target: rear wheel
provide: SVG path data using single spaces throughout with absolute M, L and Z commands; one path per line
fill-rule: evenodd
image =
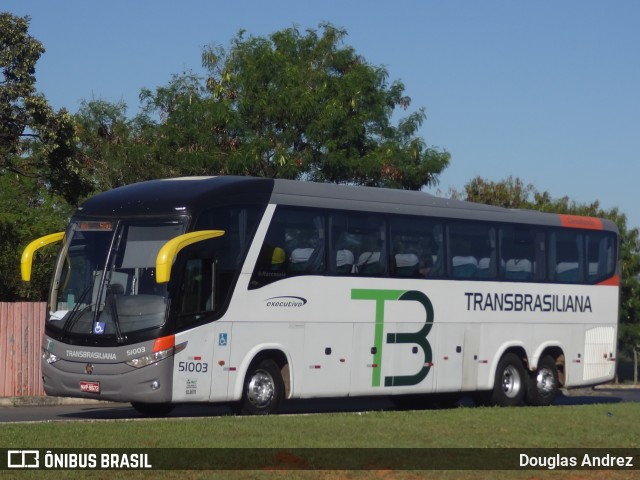
M 559 390 L 559 381 L 558 370 L 554 359 L 550 356 L 544 356 L 539 361 L 535 372 L 530 375 L 526 398 L 527 403 L 534 406 L 546 406 L 550 405 L 554 402 Z
M 515 406 L 521 404 L 525 395 L 527 383 L 527 377 L 521 359 L 516 355 L 512 353 L 507 353 L 501 358 L 496 371 L 494 386 L 489 402 L 490 405 L 501 406 Z
M 284 384 L 280 370 L 277 364 L 272 359 L 265 359 L 250 367 L 244 382 L 242 399 L 240 405 L 240 409 L 241 413 L 258 415 L 270 414 L 276 412 L 284 396 Z
M 171 412 L 175 407 L 175 405 L 170 403 L 150 403 L 132 402 L 131 404 L 134 409 L 140 413 L 145 416 L 152 417 L 160 417 L 165 416 Z

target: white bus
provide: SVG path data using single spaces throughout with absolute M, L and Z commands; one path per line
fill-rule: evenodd
M 111 190 L 86 201 L 76 212 L 67 230 L 31 242 L 22 257 L 23 278 L 29 279 L 34 251 L 50 243 L 62 241 L 52 283 L 44 336 L 42 368 L 45 392 L 52 395 L 131 402 L 140 412 L 157 415 L 169 412 L 173 405 L 188 402 L 225 402 L 248 414 L 274 413 L 284 399 L 384 395 L 396 399 L 428 400 L 431 395 L 473 393 L 491 405 L 551 405 L 559 388 L 584 387 L 614 379 L 619 295 L 618 232 L 610 220 L 506 209 L 439 198 L 419 192 L 245 177 L 196 177 L 144 182 Z

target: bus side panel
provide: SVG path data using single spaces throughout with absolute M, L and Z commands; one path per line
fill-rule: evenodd
M 617 288 L 613 287 L 494 282 L 473 282 L 429 280 L 395 280 L 360 277 L 325 277 L 307 275 L 280 280 L 255 290 L 244 290 L 241 302 L 234 302 L 227 318 L 234 320 L 234 340 L 230 365 L 237 369 L 230 392 L 238 400 L 248 364 L 259 351 L 279 344 L 290 362 L 292 397 L 392 394 L 489 390 L 493 388 L 497 364 L 509 348 L 522 353 L 525 368 L 533 369 L 547 348 L 563 354 L 565 386 L 591 385 L 613 378 L 615 335 Z M 415 297 L 422 294 L 434 305 L 432 315 L 428 312 Z M 421 379 L 418 375 L 426 366 L 429 371 Z M 590 371 L 584 370 L 587 359 Z M 610 317 L 611 323 L 603 324 Z
M 513 324 L 495 323 L 493 324 L 482 324 L 480 331 L 480 346 L 478 358 L 479 367 L 477 389 L 480 390 L 491 390 L 494 386 L 494 381 L 498 364 L 502 357 L 508 349 L 513 349 L 524 350 L 525 359 L 529 356 L 529 352 L 527 339 L 530 339 L 533 331 L 533 325 L 529 324 Z
M 370 321 L 364 322 L 360 321 L 353 324 L 353 328 L 354 334 L 351 358 L 352 364 L 350 393 L 353 395 L 372 395 L 379 392 L 383 389 L 384 382 L 382 374 L 382 368 L 390 362 L 390 357 L 381 357 L 386 354 L 383 347 L 376 346 L 375 337 L 375 321 Z
M 242 397 L 244 381 L 253 363 L 256 359 L 265 355 L 270 358 L 274 359 L 278 356 L 284 355 L 289 366 L 289 371 L 292 378 L 290 383 L 292 390 L 290 396 L 295 395 L 295 389 L 304 374 L 298 371 L 303 363 L 304 353 L 305 324 L 294 322 L 259 320 L 261 321 L 236 321 L 232 327 L 232 334 L 233 342 L 230 346 L 229 366 L 233 374 L 229 378 L 229 391 L 228 400 L 239 401 Z
M 176 347 L 187 345 L 175 355 L 173 378 L 173 402 L 209 402 L 211 391 L 211 381 L 215 368 L 213 361 L 214 324 L 207 324 L 176 334 L 175 339 Z
M 584 359 L 583 382 L 594 383 L 611 380 L 615 374 L 615 366 L 616 330 L 613 326 L 588 326 L 585 331 Z
M 210 398 L 210 402 L 222 401 L 226 401 L 230 398 L 229 393 L 230 378 L 235 375 L 235 371 L 230 367 L 230 358 L 232 343 L 232 323 L 225 321 L 216 321 L 214 327 L 213 342 L 214 340 L 213 350 L 214 354 L 213 359 Z
M 385 314 L 390 320 L 386 324 L 388 334 L 385 338 L 385 355 L 392 360 L 392 369 L 389 377 L 385 377 L 385 385 L 393 384 L 392 394 L 423 393 L 433 392 L 436 387 L 436 377 L 438 370 L 435 365 L 438 352 L 444 349 L 443 345 L 438 344 L 438 333 L 444 325 L 434 323 L 432 312 L 427 312 L 423 304 L 417 300 L 387 302 Z M 413 288 L 407 288 L 411 299 L 413 292 L 420 291 Z M 413 283 L 403 282 L 402 285 L 409 286 Z M 438 366 L 445 369 L 444 363 Z M 457 375 L 459 381 L 460 375 Z
M 463 365 L 461 390 L 466 392 L 475 391 L 478 387 L 479 369 L 480 365 L 478 361 L 478 357 L 480 345 L 480 334 L 481 326 L 477 324 L 465 324 L 464 327 Z
M 327 320 L 327 322 L 311 322 L 306 324 L 305 333 L 304 363 L 301 367 L 303 371 L 300 388 L 300 396 L 304 397 L 325 396 L 329 395 L 342 396 L 348 396 L 350 387 L 351 355 L 354 328 L 352 322 L 340 322 Z
M 576 329 L 571 342 L 571 348 L 566 356 L 567 372 L 567 387 L 589 386 L 610 381 L 615 378 L 616 349 L 617 341 L 617 323 L 613 320 L 617 319 L 618 311 L 618 288 L 614 286 L 591 286 L 587 291 L 590 299 L 591 315 L 581 317 L 588 319 L 580 325 L 575 325 Z
M 467 339 L 465 324 L 459 323 L 441 323 L 433 327 L 437 334 L 435 346 L 434 367 L 436 374 L 436 383 L 437 391 L 442 392 L 459 392 L 462 388 L 464 367 L 466 366 L 464 359 L 469 356 L 468 347 L 464 344 Z

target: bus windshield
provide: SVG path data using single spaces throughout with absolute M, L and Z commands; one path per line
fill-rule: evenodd
M 72 223 L 56 268 L 50 299 L 50 313 L 48 324 L 66 333 L 117 338 L 120 342 L 126 333 L 157 327 L 164 324 L 167 304 L 167 286 L 155 282 L 155 263 L 158 252 L 164 243 L 184 232 L 184 222 L 146 223 L 77 220 Z

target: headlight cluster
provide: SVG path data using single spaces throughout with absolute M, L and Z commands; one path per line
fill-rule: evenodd
M 126 364 L 135 368 L 141 368 L 157 362 L 166 358 L 170 357 L 174 352 L 174 347 L 153 353 L 127 361 Z

